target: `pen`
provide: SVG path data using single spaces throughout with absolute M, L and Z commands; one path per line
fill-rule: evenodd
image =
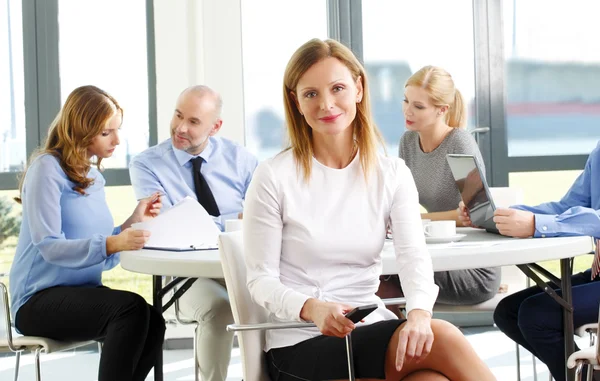
M 157 193 L 159 194 L 152 194 L 148 196 L 143 197 L 139 199 L 137 199 L 138 202 L 142 200 L 147 198 L 154 197 L 152 201 L 157 200 L 155 199 L 159 198 L 163 196 L 166 196 L 166 194 L 162 192 Z

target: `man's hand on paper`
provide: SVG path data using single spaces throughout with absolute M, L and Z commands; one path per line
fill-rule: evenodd
M 107 237 L 106 242 L 106 248 L 107 256 L 121 251 L 138 250 L 142 249 L 150 236 L 150 232 L 145 230 L 136 230 L 132 228 L 127 228 L 117 235 Z

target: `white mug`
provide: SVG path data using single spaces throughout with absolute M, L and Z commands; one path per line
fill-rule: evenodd
M 442 221 L 432 221 L 424 225 L 424 232 L 427 237 L 434 237 L 438 238 L 449 237 L 456 235 L 456 225 L 455 221 L 444 220 Z
M 225 231 L 227 232 L 231 232 L 235 231 L 242 230 L 243 224 L 243 220 L 241 219 L 231 219 L 225 221 Z

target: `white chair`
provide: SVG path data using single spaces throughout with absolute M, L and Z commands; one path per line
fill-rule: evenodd
M 311 323 L 294 322 L 286 323 L 266 323 L 268 316 L 267 311 L 253 302 L 246 285 L 246 270 L 242 234 L 241 231 L 222 233 L 219 238 L 219 251 L 235 324 L 228 326 L 227 330 L 237 332 L 238 340 L 241 353 L 244 381 L 269 381 L 269 377 L 267 372 L 263 349 L 265 345 L 264 330 L 275 329 L 284 329 L 315 326 Z M 351 335 L 347 335 L 346 339 L 350 380 L 354 380 L 353 361 L 351 347 Z
M 600 370 L 599 362 L 600 354 L 600 348 L 597 342 L 592 336 L 594 330 L 596 333 L 600 331 L 600 318 L 598 323 L 592 323 L 578 328 L 578 335 L 583 335 L 584 337 L 586 333 L 590 333 L 590 342 L 594 341 L 594 345 L 584 349 L 577 351 L 570 355 L 567 361 L 567 367 L 570 369 L 576 368 L 576 380 L 581 381 L 583 367 L 587 365 L 588 369 L 587 376 L 587 381 L 591 381 L 593 378 L 593 370 Z
M 589 338 L 589 346 L 591 347 L 595 346 L 596 339 L 598 332 L 598 324 L 596 323 L 588 323 L 590 324 L 585 324 L 575 329 L 575 335 L 584 338 L 582 337 L 588 336 Z
M 0 352 L 14 352 L 16 359 L 14 380 L 17 381 L 19 372 L 20 358 L 21 353 L 25 351 L 30 351 L 34 353 L 35 359 L 35 371 L 36 381 L 41 381 L 40 364 L 40 356 L 41 352 L 50 353 L 68 350 L 87 345 L 97 343 L 94 341 L 72 342 L 66 342 L 58 341 L 42 337 L 26 336 L 18 335 L 13 331 L 10 314 L 8 292 L 4 283 L 0 282 Z M 102 345 L 99 344 L 99 350 Z

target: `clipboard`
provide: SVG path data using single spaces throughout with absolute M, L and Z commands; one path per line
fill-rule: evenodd
M 163 251 L 182 252 L 197 251 L 201 251 L 218 250 L 218 246 L 214 245 L 198 246 L 191 245 L 188 247 L 168 247 L 146 246 L 143 247 L 144 250 L 158 250 Z
M 151 220 L 132 224 L 133 229 L 141 229 L 150 231 L 151 235 L 143 249 L 171 251 L 176 252 L 210 250 L 214 250 L 218 249 L 217 243 L 220 232 L 213 219 L 197 201 L 189 197 L 187 197 Z

